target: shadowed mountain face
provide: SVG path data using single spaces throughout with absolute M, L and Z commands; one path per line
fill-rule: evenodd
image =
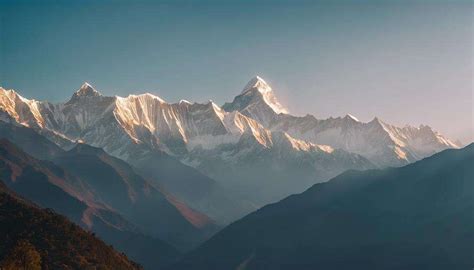
M 143 234 L 141 229 L 127 219 L 119 212 L 103 202 L 97 194 L 96 188 L 90 183 L 60 167 L 50 162 L 37 160 L 25 153 L 3 138 L 0 142 L 0 179 L 10 188 L 16 192 L 43 207 L 51 208 L 64 215 L 77 224 L 95 232 L 106 242 L 115 246 L 120 250 L 125 252 L 132 258 L 138 261 L 148 268 L 160 267 L 175 260 L 180 255 L 172 246 L 160 240 Z M 164 211 L 163 216 L 168 218 L 168 213 Z M 185 223 L 185 218 L 180 219 Z M 161 223 L 157 225 L 165 226 Z M 158 208 L 157 211 L 163 210 Z
M 383 170 L 349 171 L 325 183 L 315 185 L 303 193 L 291 196 L 275 204 L 269 205 L 230 225 L 190 254 L 172 269 L 383 269 L 471 269 L 474 262 L 474 143 L 460 150 L 448 150 L 401 168 Z
M 60 147 L 53 143 L 45 137 L 40 135 L 35 131 L 33 129 L 8 123 L 2 122 L 0 120 L 0 138 L 5 138 L 22 148 L 22 150 L 26 152 L 30 155 L 38 159 L 45 160 L 49 160 L 60 154 L 64 152 Z
M 73 224 L 64 217 L 57 214 L 52 211 L 41 209 L 16 195 L 0 182 L 0 267 L 16 267 L 32 259 L 27 257 L 34 252 L 39 255 L 34 262 L 42 269 L 118 269 L 122 270 L 135 269 L 141 269 L 138 265 L 128 260 L 126 256 L 118 252 L 78 226 Z M 22 250 L 15 257 L 15 249 L 23 241 L 27 241 L 30 245 L 28 251 Z
M 140 175 L 127 163 L 117 158 L 111 156 L 101 149 L 79 143 L 69 151 L 65 151 L 32 129 L 26 127 L 0 122 L 0 138 L 5 138 L 20 146 L 26 152 L 36 158 L 50 161 L 64 169 L 76 179 L 70 181 L 80 181 L 84 183 L 82 195 L 87 194 L 97 201 L 133 219 L 140 219 L 140 215 L 146 217 L 144 227 L 153 227 L 152 234 L 168 235 L 172 232 L 166 231 L 166 227 L 176 230 L 192 231 L 192 228 L 182 222 L 173 223 L 174 220 L 183 220 L 198 230 L 213 231 L 216 227 L 208 217 L 190 208 L 178 199 L 174 197 L 175 193 L 160 190 L 160 181 L 150 178 L 145 179 Z M 196 179 L 196 184 L 202 181 L 208 181 L 199 189 L 193 186 L 187 186 L 189 193 L 196 193 L 198 197 L 207 195 L 202 192 L 215 182 L 196 171 L 174 160 L 167 161 L 168 156 L 156 160 L 153 171 L 158 174 L 164 174 L 163 178 L 169 179 L 173 177 L 174 170 L 178 181 L 173 181 L 186 187 L 180 180 L 189 181 Z M 152 209 L 153 213 L 143 214 L 144 209 Z M 179 163 L 178 168 L 173 164 Z M 157 218 L 152 222 L 151 217 Z M 168 215 L 168 218 L 161 218 Z M 186 175 L 189 179 L 184 179 Z
M 145 176 L 154 184 L 162 187 L 171 194 L 183 200 L 183 202 L 202 212 L 209 216 L 219 224 L 227 224 L 236 219 L 254 210 L 256 208 L 237 199 L 233 192 L 225 188 L 219 183 L 193 168 L 183 164 L 161 151 L 147 151 L 147 154 L 136 155 L 136 158 L 129 161 L 137 170 L 141 174 Z
M 195 211 L 171 195 L 160 191 L 135 172 L 126 162 L 108 155 L 101 149 L 83 144 L 79 144 L 69 151 L 58 155 L 53 162 L 80 178 L 88 187 L 88 192 L 92 192 L 95 200 L 113 209 L 135 224 L 143 231 L 172 243 L 181 248 L 186 249 L 200 242 L 217 230 L 217 226 L 207 216 Z

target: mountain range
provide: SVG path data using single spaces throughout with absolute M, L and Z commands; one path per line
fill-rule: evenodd
M 318 119 L 310 115 L 302 117 L 291 115 L 278 99 L 270 86 L 258 76 L 249 81 L 233 101 L 220 106 L 213 102 L 199 103 L 182 100 L 176 103 L 169 103 L 150 93 L 125 97 L 104 96 L 86 82 L 66 102 L 57 103 L 27 99 L 12 90 L 0 89 L 0 148 L 0 177 L 7 187 L 41 207 L 50 208 L 99 237 L 148 269 L 167 267 L 178 261 L 177 269 L 247 269 L 276 268 L 291 265 L 312 269 L 316 264 L 331 265 L 341 257 L 323 256 L 325 261 L 309 259 L 304 255 L 279 253 L 285 250 L 295 252 L 299 243 L 305 243 L 310 251 L 323 252 L 312 242 L 335 234 L 327 226 L 338 228 L 340 220 L 331 220 L 333 205 L 354 205 L 354 209 L 342 209 L 352 220 L 356 215 L 350 211 L 362 211 L 364 203 L 387 199 L 386 206 L 395 208 L 386 186 L 380 186 L 380 196 L 362 192 L 364 200 L 346 201 L 345 194 L 352 198 L 359 198 L 358 184 L 386 183 L 384 176 L 420 179 L 419 171 L 428 171 L 427 161 L 422 159 L 449 148 L 460 147 L 428 126 L 412 127 L 396 127 L 377 118 L 365 124 L 350 115 L 340 118 Z M 282 231 L 271 226 L 273 214 L 278 225 L 294 232 L 281 241 L 273 242 Z M 345 243 L 341 233 L 336 239 L 349 259 L 355 258 L 353 247 Z M 379 231 L 377 218 L 386 214 L 369 207 L 364 215 L 374 215 L 375 224 L 365 224 L 369 228 Z M 312 227 L 321 229 L 322 236 L 315 234 L 305 242 L 303 232 Z M 388 186 L 403 192 L 402 184 L 413 190 L 421 189 L 406 181 Z M 367 252 L 377 252 L 376 248 L 386 243 L 370 243 Z M 407 206 L 403 204 L 396 214 L 405 218 Z M 292 203 L 296 196 L 285 197 L 307 190 L 297 198 L 311 198 Z M 224 248 L 226 240 L 235 243 L 235 248 Z M 200 247 L 180 260 L 185 252 Z M 320 218 L 325 215 L 328 221 L 321 224 Z M 418 213 L 427 211 L 422 203 Z M 405 194 L 407 200 L 414 200 L 411 194 Z M 374 265 L 386 266 L 381 262 L 374 261 Z M 427 176 L 438 176 L 437 170 Z M 306 210 L 312 214 L 303 219 Z M 434 191 L 428 190 L 429 196 L 435 196 Z M 393 217 L 387 214 L 387 220 L 394 221 Z M 227 223 L 231 225 L 218 233 Z M 397 230 L 396 237 L 404 238 Z M 396 224 L 396 228 L 403 228 L 403 224 Z M 372 216 L 362 219 L 367 223 Z M 349 232 L 355 233 L 354 228 L 348 228 Z M 211 258 L 214 253 L 221 259 Z
M 71 149 L 79 142 L 103 149 L 106 153 L 130 163 L 139 173 L 195 209 L 205 214 L 219 224 L 226 224 L 268 203 L 277 201 L 291 194 L 303 191 L 315 183 L 325 181 L 348 169 L 367 169 L 379 167 L 402 166 L 448 148 L 458 148 L 456 144 L 427 126 L 401 128 L 388 124 L 377 118 L 368 123 L 364 123 L 349 115 L 342 118 L 317 119 L 310 115 L 302 117 L 291 115 L 278 100 L 273 90 L 264 80 L 257 76 L 248 82 L 241 93 L 231 102 L 220 106 L 212 102 L 201 104 L 182 100 L 176 103 L 165 102 L 162 98 L 149 94 L 110 97 L 102 95 L 86 82 L 64 103 L 54 103 L 26 99 L 14 91 L 0 88 L 0 117 L 3 121 L 32 128 L 64 149 Z
M 445 149 L 460 147 L 457 144 L 435 131 L 431 127 L 423 125 L 419 127 L 407 126 L 401 128 L 386 123 L 376 117 L 368 123 L 363 123 L 353 116 L 349 114 L 341 118 L 318 119 L 311 115 L 307 115 L 303 117 L 294 116 L 281 109 L 280 103 L 276 100 L 272 88 L 261 78 L 257 76 L 250 81 L 244 89 L 242 93 L 234 98 L 233 102 L 224 104 L 223 108 L 227 111 L 237 111 L 256 120 L 269 130 L 286 132 L 294 138 L 317 144 L 328 145 L 336 149 L 343 149 L 349 152 L 359 154 L 367 158 L 372 162 L 382 167 L 404 165 L 428 156 Z
M 474 264 L 474 167 L 474 143 L 462 149 L 450 149 L 403 167 L 380 170 L 348 171 L 324 183 L 316 184 L 303 193 L 290 196 L 280 202 L 268 205 L 225 228 L 170 269 L 238 269 L 242 270 L 261 269 L 470 269 Z

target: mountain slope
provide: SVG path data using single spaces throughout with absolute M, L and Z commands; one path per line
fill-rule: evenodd
M 160 240 L 143 234 L 137 227 L 111 208 L 96 200 L 94 189 L 90 188 L 88 183 L 73 175 L 67 171 L 49 162 L 37 160 L 28 155 L 3 138 L 0 142 L 0 179 L 11 189 L 23 196 L 43 207 L 51 208 L 64 215 L 77 224 L 96 233 L 106 242 L 115 246 L 120 250 L 125 252 L 132 258 L 147 267 L 160 267 L 176 260 L 179 254 L 172 246 Z M 146 251 L 148 256 L 144 256 Z
M 172 269 L 380 269 L 470 269 L 474 263 L 474 187 L 474 143 L 460 150 L 447 150 L 407 166 L 395 169 L 360 171 L 349 171 L 325 183 L 317 184 L 302 194 L 291 196 L 275 204 L 269 205 L 230 225 L 189 255 Z
M 86 269 L 90 268 L 99 269 L 141 269 L 138 265 L 128 260 L 126 256 L 118 252 L 78 226 L 73 224 L 64 217 L 57 214 L 50 210 L 41 209 L 16 195 L 0 182 L 0 267 L 21 262 L 20 256 L 16 257 L 14 251 L 23 241 L 27 240 L 32 250 L 39 255 L 38 265 L 43 269 Z M 18 249 L 18 252 L 25 252 L 25 249 Z M 27 255 L 23 253 L 23 258 Z
M 129 161 L 137 170 L 141 174 L 145 176 L 154 184 L 162 187 L 172 195 L 177 197 L 188 205 L 208 216 L 218 224 L 226 224 L 254 210 L 254 208 L 246 205 L 241 202 L 233 195 L 231 191 L 226 190 L 221 184 L 210 178 L 197 170 L 178 161 L 174 158 L 161 151 L 152 151 L 146 149 Z
M 5 138 L 17 145 L 21 146 L 22 149 L 30 155 L 38 159 L 45 160 L 49 160 L 59 155 L 65 151 L 45 137 L 40 135 L 34 130 L 21 125 L 16 125 L 11 123 L 5 122 L 0 121 L 0 138 Z
M 89 187 L 88 192 L 93 193 L 95 201 L 99 202 L 113 209 L 138 226 L 146 233 L 160 238 L 183 248 L 188 248 L 201 241 L 217 230 L 217 226 L 206 216 L 188 207 L 177 199 L 168 194 L 161 192 L 135 172 L 128 164 L 107 154 L 101 149 L 82 144 L 78 144 L 71 150 L 57 156 L 53 162 L 77 176 Z
M 291 138 L 286 133 L 272 132 L 267 136 L 268 146 L 263 145 L 252 136 L 242 136 L 237 145 L 223 145 L 211 150 L 199 148 L 194 150 L 186 157 L 185 162 L 195 163 L 195 166 L 206 174 L 218 180 L 229 190 L 233 191 L 237 198 L 252 205 L 257 209 L 269 203 L 275 202 L 291 194 L 300 193 L 315 183 L 327 180 L 348 169 L 369 169 L 375 167 L 372 163 L 363 157 L 327 147 L 313 144 Z

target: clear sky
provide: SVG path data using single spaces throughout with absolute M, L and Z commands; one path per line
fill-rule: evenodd
M 28 98 L 64 101 L 86 80 L 105 95 L 126 95 L 130 93 L 150 92 L 172 102 L 182 99 L 193 101 L 206 101 L 210 99 L 219 104 L 232 100 L 252 76 L 259 75 L 271 84 L 277 96 L 290 112 L 300 115 L 309 113 L 321 118 L 351 113 L 363 121 L 368 121 L 377 116 L 389 123 L 418 125 L 424 123 L 456 139 L 473 140 L 473 82 L 473 1 L 290 1 L 134 1 L 0 1 L 0 86 L 15 89 Z

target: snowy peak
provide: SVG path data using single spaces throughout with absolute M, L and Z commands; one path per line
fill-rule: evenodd
M 90 83 L 84 82 L 82 86 L 74 93 L 72 98 L 87 97 L 95 97 L 100 96 L 102 95 L 89 84 Z
M 249 91 L 253 90 L 257 90 L 261 93 L 264 94 L 272 91 L 272 89 L 261 77 L 257 76 L 255 76 L 247 83 L 243 90 L 241 94 L 244 94 Z
M 125 98 L 119 97 L 117 98 L 125 99 L 131 101 L 141 100 L 142 101 L 150 101 L 154 102 L 158 101 L 160 103 L 166 103 L 166 101 L 158 96 L 154 95 L 150 93 L 145 93 L 143 94 L 137 94 L 139 95 L 131 94 L 129 95 Z
M 360 122 L 359 119 L 352 115 L 351 114 L 347 114 L 344 118 L 344 119 L 351 120 L 356 122 Z
M 247 116 L 256 120 L 265 126 L 271 122 L 280 114 L 287 114 L 288 112 L 277 99 L 273 92 L 271 87 L 260 77 L 256 76 L 249 81 L 240 95 L 236 96 L 232 102 L 224 104 L 222 108 L 227 112 L 238 111 Z
M 13 100 L 18 96 L 19 96 L 15 91 L 11 89 L 9 90 L 5 89 L 2 87 L 0 87 L 0 94 L 3 99 L 3 97 L 8 98 Z
M 7 119 L 8 118 L 14 119 L 17 123 L 28 126 L 42 126 L 44 123 L 44 121 L 40 111 L 41 103 L 35 100 L 30 100 L 23 97 L 13 90 L 7 90 L 1 87 L 0 88 L 0 111 L 1 111 L 7 114 L 0 117 L 0 119 L 5 120 L 4 116 L 8 115 Z
M 368 125 L 371 126 L 380 127 L 384 128 L 385 125 L 386 124 L 377 117 L 374 117 L 369 123 L 368 121 Z
M 250 105 L 255 104 L 261 102 L 270 107 L 276 114 L 283 113 L 288 113 L 286 109 L 279 102 L 273 92 L 271 87 L 259 76 L 256 76 L 250 80 L 244 88 L 240 96 L 246 96 L 250 97 L 251 103 L 247 104 Z

